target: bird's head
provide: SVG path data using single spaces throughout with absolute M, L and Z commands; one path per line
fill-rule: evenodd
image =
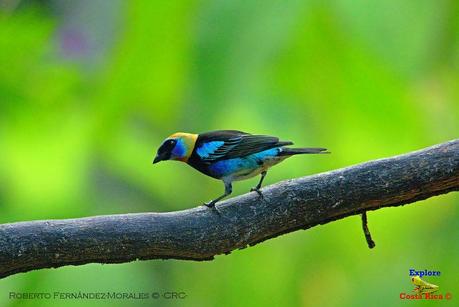
M 161 161 L 170 160 L 176 160 L 180 161 L 187 162 L 194 148 L 198 135 L 196 134 L 184 133 L 180 132 L 172 135 L 165 139 L 158 149 L 157 154 L 153 161 L 153 164 L 157 163 Z
M 411 280 L 411 281 L 413 284 L 418 286 L 423 285 L 423 282 L 421 278 L 417 275 L 416 275 L 412 277 Z

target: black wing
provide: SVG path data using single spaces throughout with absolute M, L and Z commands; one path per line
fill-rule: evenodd
M 264 150 L 294 144 L 289 141 L 280 141 L 277 137 L 262 135 L 254 135 L 240 131 L 232 130 L 221 130 L 219 131 L 214 131 L 202 134 L 200 134 L 197 140 L 193 155 L 197 154 L 202 162 L 214 162 L 225 159 L 229 159 L 247 156 Z

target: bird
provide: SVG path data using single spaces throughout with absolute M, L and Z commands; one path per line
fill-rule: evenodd
M 439 286 L 429 283 L 421 279 L 420 276 L 416 275 L 410 279 L 415 286 L 415 290 L 414 288 L 413 292 L 416 292 L 420 294 L 429 293 L 433 293 L 438 291 L 439 290 Z
M 262 195 L 260 190 L 269 168 L 292 156 L 300 154 L 320 154 L 329 153 L 326 148 L 291 148 L 286 146 L 293 145 L 292 141 L 280 141 L 278 137 L 266 135 L 258 135 L 236 130 L 217 130 L 199 134 L 180 132 L 175 133 L 166 138 L 158 149 L 152 164 L 162 161 L 171 160 L 184 162 L 200 172 L 215 179 L 222 180 L 224 184 L 224 193 L 218 197 L 203 204 L 212 209 L 217 202 L 231 194 L 233 181 L 244 180 L 259 175 L 261 176 L 257 185 L 249 190 Z

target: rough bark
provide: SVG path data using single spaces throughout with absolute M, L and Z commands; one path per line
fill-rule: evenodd
M 119 263 L 142 259 L 164 259 L 211 260 L 216 255 L 228 253 L 298 229 L 305 229 L 349 216 L 386 207 L 403 205 L 459 189 L 459 139 L 403 155 L 369 162 L 325 173 L 280 182 L 262 189 L 263 197 L 254 192 L 248 193 L 222 202 L 213 210 L 203 206 L 177 212 L 132 214 L 101 216 L 76 219 L 23 222 L 0 225 L 0 278 L 22 272 L 38 269 L 90 263 Z

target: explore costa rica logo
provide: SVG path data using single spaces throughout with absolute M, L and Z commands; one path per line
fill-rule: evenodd
M 441 271 L 436 271 L 424 270 L 418 271 L 414 269 L 410 269 L 409 274 L 411 283 L 415 286 L 411 293 L 402 292 L 399 297 L 403 300 L 448 300 L 452 299 L 452 294 L 449 292 L 443 293 L 439 293 L 440 287 L 432 282 L 421 279 L 425 276 L 437 277 L 441 276 Z

